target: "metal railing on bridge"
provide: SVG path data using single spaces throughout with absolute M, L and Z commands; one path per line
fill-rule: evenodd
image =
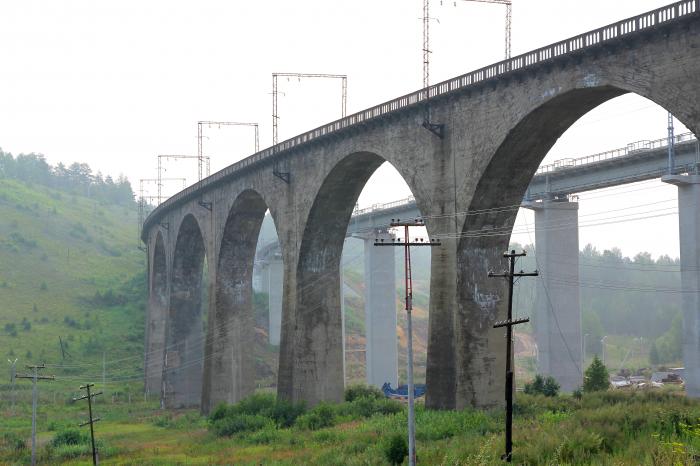
M 557 160 L 551 164 L 544 165 L 540 166 L 536 172 L 535 176 L 559 171 L 614 159 L 618 159 L 639 154 L 644 152 L 666 148 L 668 147 L 668 138 L 661 138 L 656 140 L 643 140 L 630 143 L 625 147 L 611 150 L 578 158 L 565 158 Z M 697 140 L 695 136 L 692 132 L 687 132 L 674 137 L 674 144 L 678 144 Z
M 208 186 L 212 186 L 249 168 L 272 159 L 276 155 L 319 138 L 336 132 L 425 102 L 429 99 L 465 89 L 511 72 L 542 63 L 567 54 L 574 53 L 651 28 L 700 13 L 700 0 L 683 0 L 634 17 L 617 22 L 494 64 L 466 74 L 453 78 L 348 116 L 299 135 L 263 150 L 229 166 L 196 183 L 165 201 L 149 215 L 144 224 L 144 229 L 162 212 L 172 206 L 190 199 L 199 191 Z

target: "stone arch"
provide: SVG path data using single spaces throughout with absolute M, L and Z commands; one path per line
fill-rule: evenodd
M 168 283 L 167 262 L 164 241 L 162 233 L 158 231 L 153 245 L 152 254 L 150 259 L 151 263 L 149 282 L 149 297 L 147 331 L 147 340 L 145 364 L 145 389 L 147 393 L 160 393 L 165 340 L 165 329 L 168 301 Z
M 202 396 L 202 411 L 207 412 L 221 402 L 234 403 L 253 393 L 255 386 L 255 367 L 252 349 L 254 345 L 253 280 L 253 268 L 259 234 L 268 206 L 260 194 L 252 190 L 244 190 L 235 200 L 229 211 L 221 240 L 216 267 L 216 277 L 214 289 L 214 306 L 209 328 L 205 351 L 204 384 Z
M 166 406 L 175 408 L 199 406 L 201 400 L 203 363 L 204 357 L 204 334 L 202 322 L 203 271 L 206 257 L 205 244 L 200 226 L 192 214 L 187 214 L 180 223 L 172 259 L 172 265 L 169 309 L 167 319 L 166 342 L 163 379 L 163 396 Z
M 456 406 L 492 407 L 502 403 L 502 393 L 495 388 L 504 386 L 504 359 L 500 356 L 503 352 L 501 333 L 491 328 L 492 321 L 505 316 L 505 304 L 503 282 L 485 278 L 489 270 L 502 268 L 502 253 L 507 249 L 518 208 L 505 208 L 519 205 L 537 168 L 559 137 L 581 117 L 596 107 L 614 98 L 630 92 L 634 92 L 671 110 L 688 128 L 695 129 L 693 114 L 698 111 L 681 99 L 676 102 L 659 94 L 659 88 L 648 92 L 619 85 L 606 84 L 594 87 L 575 88 L 561 93 L 541 104 L 524 112 L 490 157 L 468 205 L 468 212 L 479 212 L 465 217 L 457 249 L 457 313 L 455 317 L 456 383 Z
M 345 236 L 352 213 L 362 189 L 376 169 L 386 161 L 392 162 L 373 152 L 354 152 L 338 161 L 326 175 L 316 193 L 303 230 L 296 269 L 296 305 L 294 319 L 294 374 L 291 386 L 279 386 L 280 396 L 313 405 L 321 401 L 342 401 L 344 387 L 342 327 L 340 283 L 340 265 Z M 403 176 L 404 180 L 410 183 L 410 178 Z M 400 171 L 400 165 L 392 164 Z

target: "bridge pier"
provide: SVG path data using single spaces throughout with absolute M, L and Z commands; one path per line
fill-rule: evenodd
M 662 181 L 678 186 L 679 233 L 680 241 L 680 260 L 682 289 L 683 333 L 683 359 L 685 370 L 684 377 L 686 394 L 690 397 L 700 397 L 700 223 L 700 175 L 669 175 L 662 177 Z
M 169 294 L 168 289 L 168 278 L 164 245 L 162 236 L 158 235 L 150 261 L 149 297 L 146 324 L 146 343 L 144 363 L 145 381 L 145 390 L 146 394 L 160 393 L 162 386 L 163 362 L 166 332 L 166 326 Z
M 363 237 L 364 242 L 365 312 L 366 354 L 366 371 L 367 383 L 380 388 L 386 381 L 397 387 L 398 379 L 397 315 L 396 302 L 395 255 L 395 248 L 374 246 L 375 239 L 393 240 L 393 236 L 387 230 L 376 230 Z
M 281 326 L 282 319 L 283 279 L 284 269 L 281 257 L 276 254 L 272 257 L 266 259 L 262 267 L 262 292 L 267 293 L 268 297 L 268 340 L 269 344 L 277 346 L 280 344 Z
M 563 391 L 570 392 L 582 386 L 582 348 L 581 315 L 579 293 L 578 203 L 564 200 L 545 200 L 541 202 L 528 202 L 522 206 L 535 211 L 535 229 L 536 253 L 540 277 L 537 282 L 535 313 L 533 320 L 538 351 L 537 356 L 538 373 L 555 377 Z

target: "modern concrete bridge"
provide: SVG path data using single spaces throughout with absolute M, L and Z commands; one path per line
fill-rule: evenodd
M 503 268 L 502 255 L 517 211 L 502 208 L 519 204 L 542 159 L 562 133 L 584 114 L 609 99 L 632 91 L 668 109 L 696 135 L 700 126 L 700 89 L 696 78 L 700 69 L 700 0 L 685 0 L 557 43 L 420 90 L 328 124 L 264 150 L 226 168 L 166 200 L 145 220 L 142 237 L 148 247 L 150 288 L 145 365 L 147 390 L 162 392 L 166 406 L 201 406 L 205 412 L 220 401 L 234 402 L 252 392 L 252 272 L 259 227 L 268 208 L 277 227 L 284 270 L 284 283 L 278 391 L 280 397 L 314 404 L 322 400 L 340 401 L 343 388 L 339 266 L 344 238 L 356 200 L 369 177 L 382 162 L 389 161 L 406 180 L 431 235 L 442 237 L 442 247 L 432 249 L 426 405 L 436 408 L 489 407 L 501 405 L 505 358 L 501 333 L 492 329 L 492 323 L 505 315 L 505 283 L 487 278 L 488 270 Z M 209 280 L 208 303 L 201 304 L 204 266 Z M 442 125 L 434 133 L 423 126 L 428 105 L 432 124 Z M 697 327 L 698 309 L 686 316 L 686 327 Z M 202 311 L 208 313 L 206 337 L 202 329 Z M 689 391 L 694 394 L 699 381 L 689 379 Z M 698 340 L 686 350 L 698 352 Z

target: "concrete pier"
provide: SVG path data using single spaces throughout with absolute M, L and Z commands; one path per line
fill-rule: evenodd
M 533 322 L 538 350 L 537 363 L 538 373 L 554 377 L 560 385 L 562 391 L 571 392 L 583 384 L 582 367 L 582 346 L 581 315 L 578 282 L 579 278 L 578 203 L 558 200 L 546 200 L 528 203 L 522 206 L 535 211 L 536 254 L 540 276 L 537 286 L 535 312 Z
M 283 283 L 283 278 L 284 269 L 282 260 L 280 256 L 276 254 L 275 256 L 269 259 L 266 265 L 267 283 L 267 289 L 265 290 L 268 294 L 269 318 L 269 327 L 268 332 L 269 344 L 277 346 L 280 344 L 281 325 L 282 313 Z
M 384 239 L 391 242 L 393 236 L 385 230 L 377 231 L 364 237 L 365 311 L 366 345 L 366 372 L 368 384 L 380 387 L 386 382 L 390 382 L 395 387 L 398 382 L 397 312 L 396 305 L 395 254 L 394 248 L 374 246 L 375 239 Z
M 683 359 L 685 370 L 684 375 L 686 395 L 692 397 L 700 397 L 700 257 L 700 179 L 700 175 L 668 175 L 662 177 L 662 181 L 676 185 L 678 189 L 678 198 L 681 276 L 682 288 L 683 332 Z

